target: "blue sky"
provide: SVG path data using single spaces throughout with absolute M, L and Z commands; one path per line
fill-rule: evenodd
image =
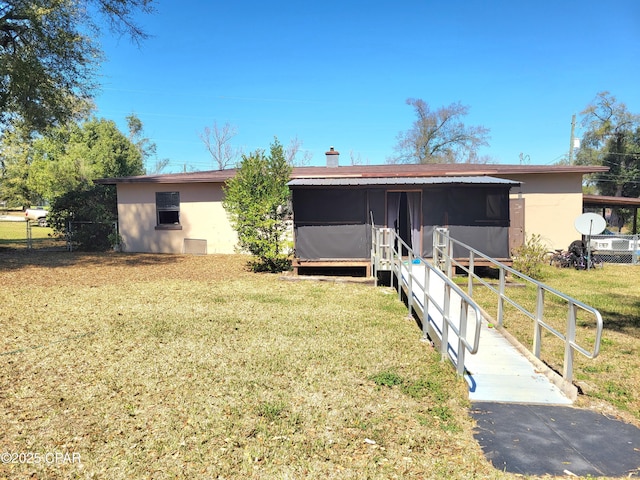
M 107 58 L 100 71 L 101 91 L 96 100 L 98 116 L 115 120 L 126 132 L 126 116 L 134 113 L 142 120 L 147 135 L 157 144 L 158 158 L 171 160 L 166 172 L 215 168 L 199 136 L 206 126 L 230 124 L 238 129 L 232 144 L 246 152 L 268 148 L 275 135 L 286 146 L 295 136 L 312 156 L 311 165 L 325 164 L 324 152 L 332 145 L 341 153 L 340 164 L 351 164 L 351 158 L 378 165 L 393 155 L 398 133 L 410 129 L 416 115 L 405 102 L 407 98 L 421 98 L 434 109 L 457 102 L 471 107 L 464 124 L 490 128 L 490 145 L 479 152 L 500 164 L 515 164 L 523 153 L 532 164 L 553 164 L 568 153 L 572 114 L 579 114 L 603 89 L 612 93 L 634 113 L 640 113 L 640 3 L 636 0 L 496 1 L 428 0 L 295 2 L 287 0 L 264 2 L 236 0 L 232 2 L 159 0 L 156 14 L 138 19 L 152 37 L 138 47 L 125 38 L 104 37 L 101 42 Z

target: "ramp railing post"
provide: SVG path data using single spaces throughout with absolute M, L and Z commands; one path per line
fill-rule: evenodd
M 468 295 L 473 298 L 473 287 L 474 267 L 474 260 L 475 256 L 473 251 L 470 251 L 469 254 L 468 277 Z
M 451 267 L 451 241 L 449 238 L 448 232 L 445 231 L 444 236 L 443 234 L 444 240 L 444 268 L 443 272 L 448 276 L 446 277 L 452 278 L 449 274 L 449 270 Z
M 448 353 L 448 336 L 449 330 L 448 323 L 450 319 L 450 285 L 446 282 L 444 286 L 443 313 L 442 330 L 441 347 L 440 345 L 441 360 L 446 360 Z
M 500 268 L 499 273 L 499 291 L 498 295 L 497 320 L 499 326 L 503 326 L 504 312 L 505 283 L 505 270 L 502 268 Z
M 413 253 L 410 249 L 408 252 L 408 259 L 409 261 L 407 271 L 408 269 L 407 290 L 408 315 L 410 318 L 413 314 Z
M 377 278 L 377 274 L 379 263 L 379 257 L 380 253 L 379 244 L 379 229 L 376 229 L 374 225 L 372 225 L 371 238 L 372 238 L 371 259 L 371 266 L 372 274 L 374 278 L 374 284 L 377 288 L 378 283 Z
M 577 308 L 576 304 L 570 301 L 569 304 L 565 341 L 565 354 L 563 374 L 565 381 L 572 382 L 572 376 L 574 353 L 573 344 L 575 343 Z
M 396 278 L 397 287 L 400 292 L 401 286 L 401 251 L 397 247 L 397 240 L 398 242 L 397 236 L 394 231 L 392 236 L 393 240 L 392 247 L 394 262 L 394 267 Z
M 449 235 L 449 232 L 447 231 L 448 246 L 447 247 L 447 266 L 446 273 L 448 278 L 453 278 L 453 264 L 452 260 L 453 252 L 453 241 Z
M 423 309 L 423 317 L 422 321 L 423 335 L 423 340 L 427 340 L 428 336 L 429 312 L 429 303 L 430 273 L 430 269 L 425 265 L 424 271 L 423 292 L 423 303 L 422 301 Z
M 541 352 L 542 328 L 541 322 L 543 322 L 544 316 L 544 296 L 545 290 L 539 285 L 537 289 L 537 294 L 536 309 L 534 325 L 533 346 L 533 354 L 538 358 L 540 358 Z
M 394 243 L 395 241 L 395 232 L 391 232 L 389 239 L 390 263 L 391 273 L 390 278 L 391 276 L 391 287 L 394 288 L 394 277 L 396 274 L 396 263 Z
M 438 231 L 437 227 L 434 231 L 432 238 L 432 257 L 433 263 L 437 268 L 439 263 L 438 240 Z
M 466 338 L 468 306 L 463 299 L 460 304 L 460 312 L 459 316 L 460 320 L 459 328 L 458 341 L 458 350 L 457 354 L 458 358 L 457 369 L 457 373 L 462 376 L 465 370 L 465 355 L 466 355 L 464 343 L 464 339 Z

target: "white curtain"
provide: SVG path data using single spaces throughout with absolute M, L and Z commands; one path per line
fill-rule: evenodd
M 421 244 L 421 221 L 420 208 L 421 192 L 407 192 L 407 199 L 409 214 L 411 234 L 411 240 L 412 250 L 415 255 L 421 256 L 420 246 Z

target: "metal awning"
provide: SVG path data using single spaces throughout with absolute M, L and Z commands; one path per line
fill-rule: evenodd
M 441 177 L 370 177 L 308 178 L 300 178 L 292 180 L 287 184 L 291 187 L 318 186 L 387 186 L 410 185 L 500 185 L 513 187 L 520 185 L 520 182 L 500 178 L 485 176 L 445 176 Z
M 640 198 L 620 197 L 583 194 L 583 211 L 587 208 L 601 208 L 603 218 L 605 215 L 604 208 L 627 208 L 632 209 L 633 213 L 632 220 L 632 234 L 636 235 L 638 232 L 638 226 L 637 222 L 638 210 L 640 206 Z

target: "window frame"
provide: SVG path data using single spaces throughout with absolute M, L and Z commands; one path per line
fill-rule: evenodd
M 155 192 L 156 220 L 155 230 L 181 230 L 182 226 L 180 222 L 180 191 L 163 191 L 161 192 Z M 165 212 L 175 212 L 177 219 L 178 220 L 171 223 L 161 221 L 161 214 Z

